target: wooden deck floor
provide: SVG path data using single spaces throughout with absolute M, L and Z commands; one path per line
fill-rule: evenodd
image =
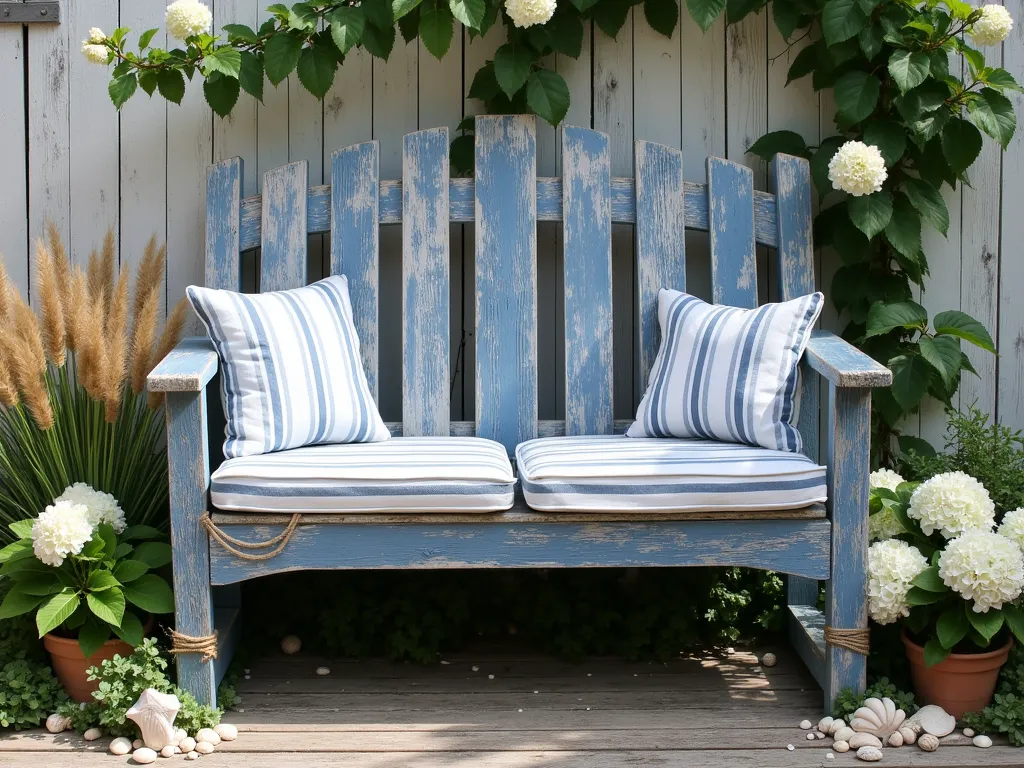
M 810 742 L 796 724 L 805 717 L 816 721 L 822 710 L 822 694 L 792 652 L 782 649 L 777 667 L 762 670 L 753 654 L 741 651 L 683 659 L 664 665 L 604 660 L 575 665 L 538 657 L 459 656 L 432 667 L 334 661 L 302 656 L 268 659 L 254 666 L 238 687 L 243 703 L 225 719 L 239 726 L 240 738 L 197 762 L 201 768 L 327 768 L 609 768 L 651 766 L 698 768 L 774 768 L 863 765 L 848 753 L 826 761 L 830 739 Z M 79 737 L 34 731 L 0 737 L 0 766 L 19 768 L 47 766 L 112 766 L 129 762 L 105 753 L 107 739 L 87 745 Z M 979 750 L 962 737 L 951 737 L 931 755 L 913 747 L 885 750 L 882 766 L 1024 766 L 1024 751 L 1003 745 Z M 328 677 L 314 674 L 320 664 L 332 669 Z

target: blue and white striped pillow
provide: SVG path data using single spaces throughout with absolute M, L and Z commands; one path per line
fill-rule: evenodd
M 376 442 L 391 437 L 368 390 L 345 276 L 333 276 L 302 288 L 256 295 L 191 286 L 187 290 L 188 297 L 214 343 L 222 365 L 221 390 L 226 418 L 224 453 L 226 458 L 249 456 L 314 444 Z
M 799 412 L 798 364 L 824 303 L 820 292 L 782 303 L 768 304 L 750 310 L 708 304 L 692 295 L 662 288 L 657 301 L 662 343 L 650 374 L 649 384 L 627 436 L 633 437 L 701 438 L 743 443 L 792 452 L 801 451 L 801 438 L 796 428 Z

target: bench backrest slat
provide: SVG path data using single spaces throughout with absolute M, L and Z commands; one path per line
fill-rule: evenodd
M 261 260 L 260 288 L 262 292 L 285 290 L 304 286 L 307 282 L 307 211 L 308 165 L 305 160 L 268 171 L 263 175 Z
M 347 275 L 355 325 L 368 385 L 374 400 L 378 402 L 379 310 L 379 146 L 376 140 L 344 148 L 333 153 L 331 168 L 331 274 Z
M 403 430 L 407 436 L 448 435 L 450 418 L 449 347 L 450 282 L 449 277 L 449 141 L 447 128 L 442 128 L 405 135 L 403 150 L 403 302 Z
M 752 171 L 745 166 L 718 158 L 708 158 L 707 165 L 709 208 L 709 234 L 713 296 L 714 303 L 745 308 L 757 307 L 757 286 Z
M 567 435 L 608 434 L 613 433 L 612 266 L 611 229 L 611 163 L 608 135 L 583 128 L 568 127 L 563 130 L 562 166 L 564 211 L 563 226 L 565 310 L 565 414 Z
M 637 141 L 635 151 L 636 221 L 637 296 L 639 315 L 640 380 L 645 388 L 660 342 L 657 305 L 657 296 L 661 288 L 685 289 L 685 230 L 683 156 L 679 150 L 649 142 Z
M 241 208 L 240 197 L 242 186 L 243 160 L 237 157 L 223 161 L 212 166 L 207 178 L 207 206 L 205 286 L 213 288 L 240 291 L 241 275 Z
M 536 436 L 538 412 L 537 397 L 537 248 L 536 219 L 536 138 L 534 117 L 490 116 L 477 118 L 475 154 L 476 364 L 476 434 L 500 442 L 513 452 L 516 444 Z

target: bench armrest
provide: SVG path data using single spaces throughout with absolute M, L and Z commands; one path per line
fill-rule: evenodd
M 218 355 L 211 340 L 207 337 L 191 337 L 182 340 L 150 373 L 147 378 L 147 387 L 150 392 L 201 392 L 218 371 Z
M 890 370 L 843 339 L 828 331 L 814 331 L 805 352 L 805 358 L 809 366 L 837 387 L 853 387 L 868 388 L 889 386 L 892 382 L 892 374 Z

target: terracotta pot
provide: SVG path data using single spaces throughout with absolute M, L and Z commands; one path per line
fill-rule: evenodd
M 86 670 L 93 666 L 99 666 L 102 661 L 112 659 L 117 653 L 125 657 L 133 652 L 132 646 L 119 639 L 112 639 L 105 642 L 101 648 L 88 658 L 84 656 L 77 639 L 64 638 L 51 633 L 44 636 L 44 646 L 51 656 L 51 663 L 56 677 L 70 697 L 77 702 L 86 702 L 94 700 L 90 693 L 98 689 L 99 681 L 88 681 Z
M 904 630 L 902 638 L 911 667 L 911 674 L 915 693 L 920 703 L 938 705 L 958 719 L 968 712 L 981 710 L 992 701 L 1000 668 L 1006 663 L 1012 643 L 1012 638 L 1002 647 L 994 651 L 975 654 L 952 653 L 943 661 L 931 667 L 925 665 L 923 647 L 915 643 Z

